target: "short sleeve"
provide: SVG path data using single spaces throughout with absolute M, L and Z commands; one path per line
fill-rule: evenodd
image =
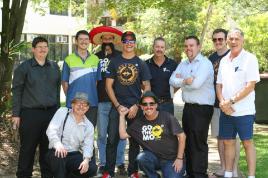
M 222 84 L 222 75 L 221 74 L 222 72 L 223 60 L 221 60 L 218 71 L 217 78 L 216 84 L 217 83 L 218 84 Z
M 141 80 L 143 81 L 150 80 L 152 77 L 148 66 L 145 62 L 141 60 Z
M 116 59 L 112 60 L 111 60 L 106 71 L 105 77 L 108 78 L 113 78 L 113 80 L 116 76 L 116 75 L 115 60 Z
M 260 80 L 259 69 L 258 62 L 256 56 L 255 56 L 251 54 L 250 56 L 249 54 L 250 59 L 249 57 L 248 62 L 245 68 L 246 74 L 246 81 L 249 82 L 254 81 L 259 82 Z
M 66 62 L 65 60 L 63 64 L 62 75 L 62 81 L 69 82 L 70 70 L 70 68 Z

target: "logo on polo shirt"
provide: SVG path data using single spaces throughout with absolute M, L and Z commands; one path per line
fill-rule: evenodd
M 117 71 L 118 78 L 121 84 L 124 85 L 131 85 L 135 83 L 138 76 L 138 70 L 136 65 L 132 64 L 124 64 L 120 65 Z
M 170 70 L 165 67 L 163 68 L 163 72 L 170 72 Z

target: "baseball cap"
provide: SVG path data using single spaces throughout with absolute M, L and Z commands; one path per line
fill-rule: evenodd
M 73 103 L 75 100 L 81 100 L 87 102 L 89 104 L 88 98 L 88 94 L 83 92 L 76 92 L 74 98 L 72 100 Z
M 127 31 L 123 33 L 121 39 L 122 42 L 126 40 L 131 40 L 136 41 L 136 35 L 131 31 Z
M 140 99 L 139 103 L 141 104 L 143 100 L 145 97 L 149 97 L 153 98 L 156 103 L 158 103 L 158 99 L 156 95 L 151 91 L 147 91 L 144 93 L 143 94 Z

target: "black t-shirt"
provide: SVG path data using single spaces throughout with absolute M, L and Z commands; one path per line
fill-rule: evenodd
M 117 50 L 114 50 L 112 54 L 106 56 L 104 52 L 105 51 L 100 51 L 97 53 L 96 54 L 100 60 L 101 73 L 102 79 L 100 82 L 99 80 L 97 85 L 98 97 L 98 101 L 101 102 L 109 102 L 110 100 L 107 94 L 105 87 L 105 76 L 107 68 L 110 62 L 110 59 L 117 56 L 117 55 L 121 55 L 121 52 Z
M 115 94 L 116 97 L 119 103 L 124 106 L 129 107 L 137 103 L 138 103 L 139 100 L 141 96 L 141 87 L 142 81 L 150 80 L 151 76 L 148 68 L 149 67 L 145 64 L 146 63 L 136 56 L 131 59 L 126 59 L 121 56 L 123 55 L 119 55 L 114 58 L 111 59 L 110 63 L 106 72 L 106 78 L 113 78 L 114 80 L 113 87 Z
M 175 117 L 169 113 L 164 111 L 160 111 L 156 119 L 152 121 L 148 121 L 144 116 L 137 118 L 127 129 L 127 133 L 140 144 L 143 148 L 148 150 L 152 152 L 162 159 L 170 160 L 174 160 L 177 156 L 178 146 L 178 140 L 176 135 L 183 132 L 182 128 Z
M 155 94 L 158 98 L 166 99 L 170 99 L 171 97 L 170 90 L 169 79 L 173 72 L 174 71 L 175 71 L 178 64 L 173 60 L 168 58 L 165 55 L 165 60 L 163 64 L 159 67 L 154 61 L 153 58 L 147 60 L 146 62 L 150 70 L 152 77 L 151 81 L 150 79 L 151 89 Z
M 220 56 L 216 53 L 218 52 L 215 52 L 209 56 L 209 60 L 212 62 L 214 70 L 214 82 L 215 92 L 216 90 L 216 84 L 218 71 L 221 59 L 228 54 L 230 50 L 226 50 L 228 51 L 224 53 L 224 54 Z M 215 102 L 214 107 L 218 107 L 219 109 L 219 101 L 217 97 L 215 97 Z

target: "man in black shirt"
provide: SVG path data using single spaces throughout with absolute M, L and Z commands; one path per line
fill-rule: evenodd
M 140 103 L 140 107 L 142 108 L 144 115 L 136 119 L 126 130 L 125 117 L 128 113 L 130 109 L 124 108 L 120 109 L 120 116 L 119 131 L 121 139 L 131 137 L 135 140 L 142 146 L 143 150 L 137 157 L 138 164 L 140 169 L 150 178 L 154 178 L 158 176 L 156 170 L 161 169 L 163 177 L 168 178 L 182 178 L 184 171 L 184 165 L 183 160 L 185 144 L 185 135 L 182 129 L 177 120 L 174 116 L 169 113 L 165 111 L 157 111 L 157 98 L 152 91 L 147 91 L 141 98 Z
M 108 134 L 106 149 L 106 158 L 105 173 L 102 178 L 109 178 L 114 176 L 114 172 L 116 156 L 116 151 L 119 140 L 118 128 L 119 116 L 118 112 L 122 109 L 127 108 L 129 109 L 127 120 L 129 125 L 133 122 L 140 113 L 137 104 L 142 93 L 141 87 L 143 87 L 144 91 L 150 90 L 150 82 L 151 76 L 147 65 L 139 58 L 135 55 L 135 51 L 136 37 L 134 33 L 130 31 L 128 31 L 122 34 L 122 39 L 123 46 L 122 55 L 119 55 L 111 60 L 106 73 L 106 87 L 107 93 L 113 105 L 109 115 Z M 139 146 L 137 142 L 130 138 L 129 141 L 129 156 L 128 175 L 132 178 L 138 178 L 138 166 L 136 162 L 136 157 L 139 152 Z
M 222 58 L 227 55 L 230 51 L 227 47 L 227 34 L 228 32 L 224 29 L 215 29 L 213 32 L 212 37 L 212 41 L 214 46 L 215 52 L 209 56 L 209 60 L 212 62 L 214 69 L 214 83 L 216 89 L 216 83 L 219 65 Z M 219 101 L 217 97 L 215 99 L 214 110 L 211 122 L 211 136 L 217 138 L 218 146 L 218 150 L 220 158 L 221 169 L 214 173 L 217 176 L 222 176 L 224 175 L 225 165 L 224 147 L 223 140 L 218 138 L 219 134 L 219 122 L 220 114 Z M 237 171 L 239 159 L 240 151 L 240 143 L 238 139 L 236 141 L 236 155 L 233 170 L 234 177 L 238 177 L 238 175 Z
M 35 37 L 32 43 L 33 58 L 26 61 L 19 65 L 14 74 L 12 86 L 13 117 L 12 118 L 14 129 L 19 128 L 20 142 L 21 140 L 19 155 L 18 169 L 16 175 L 20 178 L 31 177 L 32 173 L 35 153 L 37 145 L 39 145 L 39 160 L 42 178 L 47 178 L 51 177 L 47 164 L 45 161 L 45 155 L 48 150 L 48 140 L 45 132 L 51 119 L 59 106 L 60 106 L 60 71 L 58 65 L 54 62 L 47 59 L 48 49 L 48 41 L 42 37 Z
M 166 43 L 164 38 L 160 37 L 159 37 L 154 40 L 153 46 L 153 50 L 154 54 L 152 58 L 148 59 L 146 62 L 150 70 L 152 77 L 150 81 L 151 85 L 151 90 L 155 93 L 159 100 L 159 109 L 162 110 L 166 111 L 174 115 L 174 107 L 173 100 L 171 97 L 170 90 L 169 79 L 172 73 L 176 70 L 177 64 L 175 61 L 165 56 Z

